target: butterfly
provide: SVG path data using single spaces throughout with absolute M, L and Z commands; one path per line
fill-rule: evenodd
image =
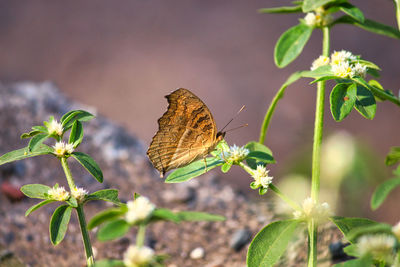
M 160 177 L 163 178 L 166 172 L 173 169 L 185 166 L 196 160 L 206 157 L 225 136 L 225 132 L 218 132 L 213 116 L 207 106 L 203 103 L 201 99 L 188 90 L 183 88 L 179 88 L 166 96 L 169 104 L 167 110 L 158 121 L 159 128 L 152 140 L 147 152 L 147 154 L 154 167 L 160 172 Z

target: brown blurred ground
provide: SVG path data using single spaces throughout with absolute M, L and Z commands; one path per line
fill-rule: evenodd
M 70 97 L 96 107 L 99 112 L 111 118 L 127 128 L 148 144 L 157 128 L 156 120 L 165 111 L 167 103 L 163 96 L 179 86 L 189 88 L 205 101 L 213 113 L 219 127 L 224 125 L 243 104 L 248 107 L 231 126 L 249 123 L 249 127 L 229 133 L 227 139 L 229 143 L 241 144 L 258 138 L 260 125 L 271 98 L 288 76 L 296 70 L 307 68 L 320 52 L 320 33 L 315 32 L 301 57 L 286 69 L 277 69 L 273 62 L 273 47 L 281 33 L 297 23 L 298 15 L 270 15 L 257 13 L 258 8 L 288 4 L 290 1 L 213 1 L 209 0 L 189 1 L 136 0 L 132 1 L 20 1 L 2 0 L 0 6 L 0 81 L 5 82 L 24 80 L 52 80 Z M 315 87 L 307 85 L 307 81 L 301 81 L 289 88 L 285 97 L 279 104 L 268 135 L 267 144 L 273 151 L 281 169 L 290 154 L 311 141 L 314 116 Z M 346 25 L 336 27 L 332 32 L 332 50 L 347 49 L 383 67 L 381 84 L 397 93 L 400 84 L 399 71 L 399 41 L 376 35 Z M 375 120 L 369 121 L 354 112 L 341 123 L 334 122 L 327 108 L 325 134 L 343 128 L 378 151 L 382 160 L 390 146 L 400 145 L 399 130 L 400 109 L 392 103 L 379 103 Z M 395 14 L 390 0 L 359 0 L 351 1 L 362 9 L 368 17 L 395 26 Z M 242 177 L 239 169 L 233 182 L 240 187 L 248 187 L 249 179 Z

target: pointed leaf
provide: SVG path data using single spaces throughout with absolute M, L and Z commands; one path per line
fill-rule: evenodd
M 118 197 L 118 190 L 114 189 L 103 189 L 105 190 L 100 190 L 90 194 L 86 197 L 85 202 L 87 201 L 96 200 L 102 200 L 111 202 L 115 204 L 120 205 L 121 203 Z
M 180 211 L 182 212 L 177 212 L 176 214 L 182 222 L 183 221 L 224 221 L 225 219 L 225 217 L 219 215 L 202 212 L 184 211 Z
M 299 220 L 284 220 L 280 221 L 277 221 L 270 224 L 263 228 L 255 237 L 251 243 L 247 255 L 247 267 L 266 267 L 273 266 L 277 262 L 284 252 L 295 231 L 299 224 Z
M 150 222 L 156 221 L 160 221 L 162 220 L 167 221 L 171 221 L 177 223 L 181 221 L 180 217 L 177 214 L 170 210 L 160 208 L 162 209 L 157 209 L 153 211 L 152 216 L 151 214 Z
M 28 197 L 33 198 L 43 199 L 47 199 L 47 197 L 46 195 L 51 188 L 48 186 L 40 184 L 29 184 L 22 186 L 20 189 L 21 192 Z
M 230 162 L 226 162 L 221 166 L 221 170 L 223 173 L 227 173 L 230 169 L 232 167 L 232 163 Z
M 379 224 L 378 222 L 364 218 L 352 218 L 336 216 L 332 216 L 334 217 L 330 217 L 330 219 L 339 229 L 343 234 L 347 237 L 350 232 L 356 228 L 361 227 L 374 225 Z M 356 240 L 348 240 L 352 243 Z
M 105 259 L 97 261 L 96 261 L 93 267 L 124 267 L 126 266 L 123 261 L 119 260 L 109 259 Z
M 341 263 L 333 265 L 333 267 L 371 267 L 375 266 L 371 257 L 367 256 L 368 257 L 363 257 L 358 259 L 354 259 Z
M 57 208 L 54 212 L 51 218 L 49 230 L 50 232 L 50 238 L 53 245 L 56 245 L 60 243 L 63 239 L 67 230 L 71 215 L 72 209 L 72 207 L 68 205 L 62 205 Z
M 376 189 L 372 196 L 371 201 L 371 206 L 372 210 L 376 210 L 384 201 L 389 193 L 395 188 L 400 185 L 400 177 L 398 177 L 386 181 L 379 185 Z
M 40 208 L 41 207 L 51 203 L 55 202 L 55 200 L 45 200 L 43 201 L 42 201 L 37 204 L 32 206 L 26 211 L 25 216 L 27 216 L 34 211 Z
M 5 154 L 0 157 L 0 165 L 11 162 L 23 159 L 40 155 L 50 154 L 54 151 L 53 150 L 52 148 L 46 145 L 42 144 L 37 148 L 33 151 L 29 152 L 28 147 L 23 148 L 9 152 Z
M 353 5 L 349 3 L 342 3 L 339 8 L 342 11 L 357 21 L 363 23 L 365 19 L 363 14 L 362 11 Z
M 251 168 L 256 169 L 258 164 L 262 164 L 263 165 L 271 163 L 275 163 L 275 161 L 273 157 L 272 152 L 269 148 L 257 142 L 251 141 L 245 145 L 245 149 L 246 147 L 250 152 L 246 158 L 247 163 Z
M 77 120 L 73 123 L 71 130 L 68 143 L 73 144 L 74 149 L 75 148 L 79 146 L 82 141 L 83 137 L 83 127 L 81 122 Z
M 304 24 L 300 24 L 291 28 L 282 34 L 277 43 L 275 47 L 274 53 L 274 57 L 275 63 L 278 67 L 282 68 L 286 66 L 294 60 L 299 56 L 308 40 L 312 34 L 313 28 L 308 26 Z
M 331 92 L 330 97 L 330 106 L 332 115 L 334 119 L 338 122 L 343 120 L 352 110 L 356 101 L 357 86 L 355 84 L 341 83 L 335 86 Z
M 363 116 L 368 119 L 372 120 L 374 118 L 376 111 L 376 101 L 373 94 L 367 89 L 365 87 L 361 86 L 357 86 L 357 93 L 355 105 L 356 110 Z
M 21 139 L 25 139 L 30 138 L 42 132 L 36 130 L 32 130 L 34 131 L 30 131 L 29 133 L 23 133 L 20 137 Z
M 34 151 L 49 137 L 48 134 L 38 134 L 34 136 L 33 136 L 30 141 L 28 145 L 29 152 L 30 151 Z
M 400 147 L 391 147 L 389 152 L 385 160 L 385 164 L 389 166 L 394 164 L 400 161 Z
M 103 174 L 100 168 L 93 158 L 86 154 L 81 152 L 74 152 L 70 155 L 73 157 L 93 176 L 98 182 L 102 183 L 103 181 Z
M 86 111 L 82 110 L 74 110 L 67 113 L 61 118 L 61 122 L 64 129 L 64 131 L 70 128 L 76 120 L 78 120 L 82 122 L 87 121 L 88 121 L 94 118 L 94 115 Z
M 124 215 L 125 211 L 121 209 L 117 208 L 111 208 L 113 209 L 108 209 L 104 211 L 98 213 L 91 218 L 88 224 L 88 229 L 91 230 L 94 228 L 107 221 L 112 221 L 117 219 Z
M 119 238 L 123 236 L 129 231 L 130 227 L 130 226 L 126 221 L 122 219 L 118 219 L 110 222 L 105 225 L 104 227 L 100 228 L 98 232 L 97 237 L 100 241 L 106 241 L 113 240 Z

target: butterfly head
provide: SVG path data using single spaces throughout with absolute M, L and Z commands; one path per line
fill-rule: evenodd
M 217 143 L 222 140 L 224 139 L 226 132 L 217 132 L 216 137 L 216 141 Z

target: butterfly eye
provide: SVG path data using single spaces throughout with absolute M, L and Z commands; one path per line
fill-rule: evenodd
M 218 132 L 216 135 L 216 139 L 223 139 L 225 136 L 226 132 Z

